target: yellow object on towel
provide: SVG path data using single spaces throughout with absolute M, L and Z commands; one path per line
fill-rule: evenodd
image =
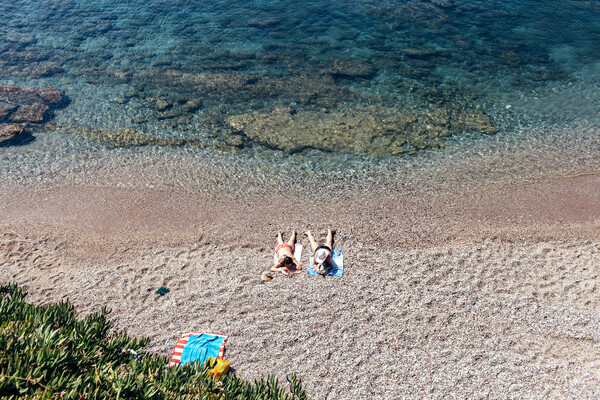
M 212 357 L 209 357 L 206 362 L 208 366 L 215 366 L 207 372 L 216 380 L 220 379 L 222 376 L 226 375 L 230 367 L 230 362 L 226 361 Z

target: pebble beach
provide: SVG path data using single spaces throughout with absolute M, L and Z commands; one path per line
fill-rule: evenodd
M 274 373 L 282 382 L 289 373 L 297 372 L 312 398 L 350 399 L 379 397 L 384 398 L 595 398 L 598 385 L 598 312 L 597 287 L 600 241 L 600 175 L 588 174 L 472 191 L 457 197 L 443 192 L 424 194 L 419 202 L 410 202 L 407 195 L 330 199 L 315 196 L 249 195 L 215 192 L 200 196 L 170 191 L 101 187 L 66 187 L 35 191 L 3 187 L 1 200 L 0 281 L 18 283 L 29 291 L 29 300 L 43 305 L 68 298 L 83 315 L 108 307 L 116 327 L 134 335 L 152 338 L 148 351 L 169 355 L 180 333 L 191 330 L 229 334 L 225 355 L 238 376 L 252 380 Z M 327 227 L 334 224 L 338 230 L 334 247 L 344 249 L 346 270 L 342 277 L 280 276 L 264 283 L 259 275 L 270 267 L 277 230 L 302 232 L 308 225 L 322 241 Z M 171 290 L 164 297 L 154 293 L 161 285 Z M 307 267 L 306 249 L 300 262 Z M 300 233 L 298 242 L 308 245 Z

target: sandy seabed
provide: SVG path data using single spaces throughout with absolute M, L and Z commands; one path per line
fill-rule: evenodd
M 169 356 L 181 331 L 206 331 L 229 335 L 225 355 L 240 378 L 252 379 L 274 374 L 283 381 L 288 373 L 297 372 L 311 397 L 328 399 L 409 398 L 597 398 L 600 394 L 600 271 L 600 174 L 589 174 L 450 193 L 391 193 L 357 194 L 319 201 L 308 195 L 252 193 L 243 200 L 225 191 L 190 194 L 163 190 L 121 188 L 106 186 L 61 185 L 41 190 L 6 184 L 0 191 L 0 283 L 17 282 L 29 291 L 29 301 L 44 304 L 68 298 L 82 314 L 94 312 L 105 306 L 113 310 L 111 317 L 118 328 L 151 338 L 150 351 Z M 271 264 L 276 232 L 310 228 L 322 240 L 328 225 L 338 228 L 335 246 L 345 253 L 344 277 L 280 276 L 265 284 L 259 277 Z M 161 285 L 171 289 L 164 297 L 154 293 Z M 308 264 L 305 250 L 301 264 Z

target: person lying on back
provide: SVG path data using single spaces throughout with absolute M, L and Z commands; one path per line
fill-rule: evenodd
M 333 234 L 337 231 L 330 229 L 328 229 L 327 239 L 324 245 L 318 245 L 309 229 L 305 234 L 309 240 L 311 245 L 311 249 L 314 253 L 313 262 L 313 267 L 316 272 L 322 275 L 326 274 L 330 271 L 333 266 L 332 256 L 332 252 Z

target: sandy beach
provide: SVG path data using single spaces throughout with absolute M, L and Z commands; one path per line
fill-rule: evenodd
M 600 256 L 600 174 L 587 174 L 475 189 L 420 193 L 385 190 L 338 197 L 298 193 L 267 195 L 257 191 L 242 198 L 232 191 L 195 193 L 110 186 L 60 185 L 39 190 L 17 185 L 5 185 L 0 192 L 0 282 L 16 282 L 29 290 L 29 300 L 43 304 L 69 298 L 83 315 L 108 306 L 117 328 L 152 338 L 149 351 L 169 355 L 180 332 L 201 331 L 229 334 L 226 356 L 238 376 L 252 380 L 273 373 L 283 381 L 288 373 L 297 372 L 311 397 L 333 399 L 386 398 L 596 398 L 600 384 L 598 269 Z M 338 231 L 335 246 L 345 253 L 344 277 L 279 276 L 265 284 L 259 275 L 270 266 L 277 231 L 310 229 L 323 240 L 326 228 L 334 224 Z M 163 298 L 153 292 L 162 285 L 171 289 Z M 305 249 L 301 263 L 306 266 L 308 254 Z M 306 246 L 308 241 L 300 234 L 299 240 Z

